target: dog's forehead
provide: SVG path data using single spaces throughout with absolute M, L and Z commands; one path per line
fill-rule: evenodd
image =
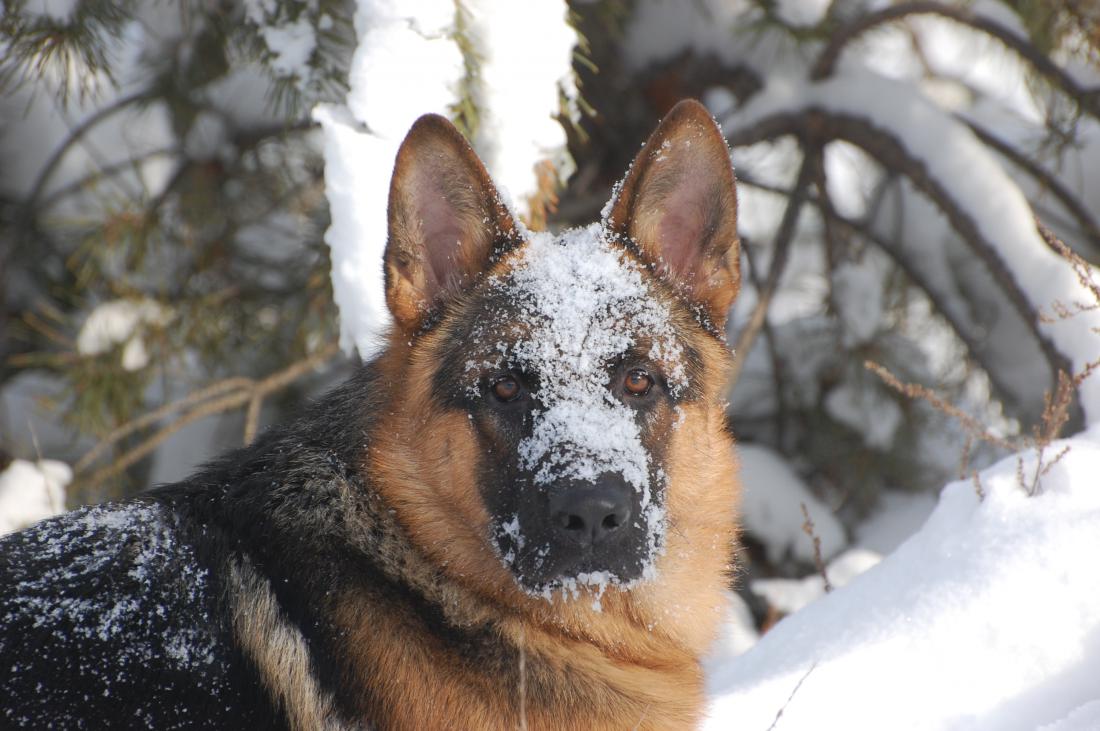
M 645 271 L 623 248 L 610 241 L 601 226 L 596 224 L 586 228 L 571 230 L 557 236 L 541 233 L 533 235 L 502 269 L 488 278 L 482 324 L 519 350 L 514 355 L 537 362 L 547 358 L 588 361 L 618 356 L 642 339 L 672 337 L 669 307 Z

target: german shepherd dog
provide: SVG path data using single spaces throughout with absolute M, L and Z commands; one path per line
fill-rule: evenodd
M 598 224 L 556 236 L 527 232 L 504 204 L 472 148 L 445 118 L 419 118 L 399 149 L 390 191 L 384 291 L 394 321 L 383 352 L 290 425 L 267 430 L 252 446 L 227 454 L 183 482 L 159 487 L 128 502 L 81 508 L 0 540 L 0 725 L 6 728 L 439 729 L 689 729 L 701 719 L 704 699 L 700 663 L 720 620 L 734 553 L 738 485 L 722 399 L 729 356 L 722 329 L 739 284 L 735 184 L 725 140 L 707 111 L 694 101 L 672 109 L 637 157 Z

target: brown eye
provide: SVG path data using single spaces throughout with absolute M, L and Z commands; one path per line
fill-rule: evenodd
M 623 385 L 626 392 L 631 395 L 636 396 L 644 396 L 649 392 L 653 384 L 653 379 L 643 369 L 633 369 L 626 374 Z
M 493 393 L 496 398 L 501 401 L 511 401 L 518 397 L 520 393 L 520 385 L 514 377 L 508 376 L 504 376 L 495 381 L 491 387 Z

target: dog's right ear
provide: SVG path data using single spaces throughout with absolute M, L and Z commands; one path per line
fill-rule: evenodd
M 431 114 L 420 117 L 409 131 L 398 152 L 391 184 L 388 208 L 388 238 L 384 258 L 386 302 L 397 324 L 407 332 L 417 332 L 444 298 L 463 289 L 499 255 L 519 241 L 519 231 L 481 161 L 461 133 L 446 118 Z

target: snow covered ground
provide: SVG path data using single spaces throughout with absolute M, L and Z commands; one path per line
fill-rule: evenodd
M 1100 470 L 1100 429 L 1049 446 L 1046 461 L 1066 447 L 1070 448 L 1042 479 L 1040 493 L 1030 498 L 1019 483 L 1017 458 L 1009 458 L 980 473 L 983 500 L 970 479 L 946 486 L 929 521 L 893 553 L 848 584 L 782 620 L 744 655 L 719 657 L 709 666 L 710 716 L 705 728 L 806 729 L 1100 729 L 1100 575 L 1094 563 L 1100 552 L 1100 494 L 1094 477 Z M 1030 476 L 1036 468 L 1035 453 L 1023 455 L 1023 475 Z

